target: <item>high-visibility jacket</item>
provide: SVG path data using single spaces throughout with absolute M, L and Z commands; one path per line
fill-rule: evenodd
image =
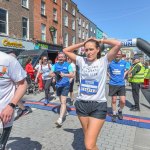
M 138 65 L 142 66 L 141 67 L 141 70 L 133 76 L 127 80 L 130 82 L 137 83 L 143 83 L 144 81 L 144 77 L 145 67 L 141 64 L 143 63 L 138 62 L 140 63 L 138 63 L 133 67 L 131 71 L 135 69 L 134 68 Z
M 144 74 L 144 78 L 146 79 L 150 79 L 150 69 L 148 68 L 146 68 Z

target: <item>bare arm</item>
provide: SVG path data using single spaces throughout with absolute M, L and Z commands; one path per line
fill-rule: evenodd
M 67 74 L 61 73 L 60 72 L 60 76 L 63 77 L 73 78 L 74 76 L 74 74 L 75 73 L 71 72 Z
M 76 44 L 63 49 L 63 51 L 65 54 L 66 55 L 74 62 L 76 62 L 76 57 L 77 55 L 73 53 L 75 49 L 76 50 L 80 48 L 80 47 L 84 46 L 84 42 L 82 43 Z
M 106 44 L 113 46 L 111 50 L 109 51 L 107 55 L 108 59 L 109 62 L 113 60 L 117 54 L 121 47 L 121 42 L 117 40 L 113 39 L 104 39 L 100 40 L 101 43 Z
M 129 70 L 126 70 L 124 74 L 124 79 L 128 73 Z
M 18 82 L 17 84 L 17 86 L 18 84 L 17 89 L 14 96 L 11 101 L 11 103 L 14 103 L 16 105 L 24 95 L 27 89 L 27 83 L 25 79 L 23 80 Z
M 15 104 L 16 105 L 18 103 L 25 93 L 27 89 L 27 83 L 25 79 L 20 81 L 17 83 L 18 86 L 13 98 L 12 97 L 11 103 Z M 11 119 L 14 112 L 14 110 L 11 106 L 7 105 L 3 110 L 0 115 L 2 117 L 4 124 L 7 124 Z

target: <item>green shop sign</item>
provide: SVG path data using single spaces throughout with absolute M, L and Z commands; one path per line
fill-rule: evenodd
M 46 44 L 38 43 L 38 45 L 39 47 L 44 49 L 48 49 L 49 46 Z

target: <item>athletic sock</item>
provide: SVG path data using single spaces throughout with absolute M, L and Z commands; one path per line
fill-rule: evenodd
M 117 111 L 122 112 L 122 108 L 118 108 L 120 109 Z
M 116 111 L 113 111 L 113 115 L 116 115 Z

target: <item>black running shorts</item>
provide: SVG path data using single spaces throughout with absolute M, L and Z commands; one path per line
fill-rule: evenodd
M 123 84 L 123 86 L 109 85 L 109 96 L 125 96 L 126 94 L 125 86 Z
M 94 101 L 88 101 L 78 100 L 75 102 L 76 112 L 78 116 L 93 117 L 99 119 L 106 119 L 107 111 L 107 102 L 101 102 L 101 103 Z

